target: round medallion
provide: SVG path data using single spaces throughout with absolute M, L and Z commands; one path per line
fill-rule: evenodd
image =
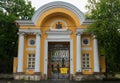
M 83 44 L 88 44 L 89 43 L 88 39 L 83 39 Z
M 30 40 L 30 45 L 34 45 L 35 44 L 35 40 L 30 39 L 32 40 Z

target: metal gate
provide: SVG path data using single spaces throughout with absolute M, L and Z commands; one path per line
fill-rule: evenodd
M 55 45 L 49 45 L 49 52 L 48 57 L 49 61 L 48 59 L 49 62 L 48 67 L 49 78 L 54 79 L 68 79 L 69 77 L 70 62 L 70 56 L 69 49 L 69 45 L 57 44 L 53 44 Z

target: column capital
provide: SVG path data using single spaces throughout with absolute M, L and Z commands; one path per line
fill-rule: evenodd
M 81 32 L 76 32 L 76 37 L 78 35 L 79 36 L 83 33 Z
M 25 32 L 19 32 L 16 34 L 21 35 L 25 35 Z
M 97 39 L 97 35 L 94 35 L 93 33 L 93 38 L 96 39 Z
M 37 35 L 35 36 L 41 36 L 41 33 L 37 32 L 33 34 Z

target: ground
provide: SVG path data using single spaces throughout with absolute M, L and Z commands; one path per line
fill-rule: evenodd
M 118 83 L 120 83 L 120 81 L 82 81 L 84 82 L 77 81 L 63 80 L 54 80 L 40 81 L 25 81 L 11 80 L 0 80 L 0 83 L 115 83 L 113 82 Z

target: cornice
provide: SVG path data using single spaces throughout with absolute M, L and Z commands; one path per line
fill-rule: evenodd
M 84 15 L 78 8 L 71 4 L 66 2 L 58 1 L 54 1 L 56 2 L 51 2 L 47 4 L 44 5 L 37 10 L 34 14 L 31 20 L 19 20 L 15 21 L 21 26 L 24 25 L 25 26 L 32 25 L 30 26 L 35 26 L 36 25 L 38 21 L 40 16 L 44 14 L 45 12 L 54 8 L 63 8 L 68 10 L 74 13 L 80 21 L 81 26 L 83 24 L 90 24 L 94 21 L 86 19 Z
M 69 30 L 67 31 L 47 31 L 46 34 L 51 35 L 69 35 L 73 32 Z

